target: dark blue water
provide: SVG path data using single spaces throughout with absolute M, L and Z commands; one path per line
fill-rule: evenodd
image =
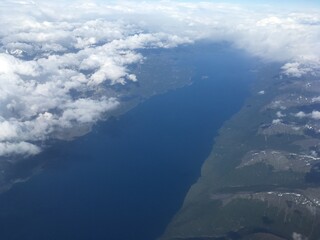
M 227 50 L 215 53 L 204 51 L 195 56 L 196 71 L 195 84 L 152 98 L 117 119 L 112 119 L 96 127 L 93 132 L 73 142 L 58 145 L 40 157 L 52 159 L 52 164 L 43 172 L 25 183 L 18 184 L 8 192 L 0 196 L 0 239 L 9 240 L 72 240 L 152 240 L 162 234 L 169 221 L 178 210 L 190 186 L 198 178 L 202 164 L 212 148 L 213 140 L 222 124 L 240 109 L 247 94 L 251 76 L 249 70 L 251 62 L 237 51 Z M 209 79 L 201 80 L 201 75 L 208 75 Z

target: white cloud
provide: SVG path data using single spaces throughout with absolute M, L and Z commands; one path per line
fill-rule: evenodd
M 320 120 L 320 112 L 318 111 L 312 111 L 311 116 L 311 118 L 318 120 Z
M 282 118 L 286 116 L 286 114 L 284 114 L 280 111 L 278 111 L 277 110 L 276 115 L 278 118 Z
M 25 157 L 38 154 L 42 151 L 41 150 L 38 146 L 25 142 L 14 143 L 4 142 L 0 142 L 0 156 L 7 156 L 18 155 L 22 155 Z
M 306 70 L 303 68 L 301 68 L 301 64 L 297 62 L 293 62 L 295 63 L 287 63 L 282 67 L 283 71 L 287 74 L 285 75 L 290 75 L 296 77 L 300 77 L 306 73 Z
M 320 96 L 312 98 L 312 102 L 320 102 Z
M 280 119 L 274 119 L 272 122 L 272 124 L 278 124 L 282 123 L 282 120 Z
M 138 52 L 144 48 L 168 48 L 200 40 L 228 41 L 235 47 L 242 49 L 253 55 L 268 61 L 278 61 L 284 63 L 282 70 L 288 75 L 298 77 L 307 74 L 315 74 L 320 70 L 320 54 L 320 13 L 316 10 L 305 12 L 283 12 L 268 8 L 250 8 L 235 4 L 203 2 L 175 2 L 171 1 L 151 2 L 142 2 L 124 1 L 109 3 L 98 1 L 15 1 L 3 0 L 0 4 L 0 91 L 0 156 L 14 154 L 35 154 L 40 151 L 40 142 L 53 138 L 65 131 L 84 125 L 91 125 L 100 120 L 107 113 L 120 104 L 114 95 L 105 90 L 112 85 L 140 80 L 128 70 L 131 64 L 140 63 L 145 57 Z M 313 118 L 318 116 L 315 112 Z
M 294 116 L 299 118 L 303 118 L 308 117 L 316 120 L 320 120 L 320 111 L 313 110 L 312 112 L 308 114 L 301 111 L 295 114 Z
M 64 107 L 65 109 L 59 121 L 61 121 L 65 123 L 69 123 L 73 121 L 77 122 L 81 124 L 86 123 L 91 123 L 97 121 L 100 117 L 101 113 L 102 113 L 114 108 L 119 104 L 117 100 L 113 98 L 109 98 L 109 99 L 104 98 L 99 100 L 85 99 L 80 99 L 65 104 Z
M 301 111 L 297 113 L 293 116 L 295 116 L 299 118 L 303 118 L 308 116 L 309 115 L 305 113 Z
M 293 62 L 291 63 L 286 63 L 282 68 L 283 71 L 286 75 L 296 77 L 301 77 L 306 74 L 313 74 L 313 75 L 320 69 L 318 69 L 319 67 L 317 63 L 314 67 L 309 66 L 312 64 L 314 65 L 314 63 L 308 62 L 310 63 L 305 63 Z

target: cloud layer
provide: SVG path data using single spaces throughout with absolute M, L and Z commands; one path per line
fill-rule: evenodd
M 9 1 L 3 0 L 0 4 L 0 86 L 0 156 L 28 156 L 38 154 L 48 140 L 70 138 L 83 128 L 89 128 L 120 104 L 117 93 L 109 89 L 114 85 L 125 85 L 128 81 L 139 81 L 129 70 L 129 65 L 142 63 L 144 56 L 138 51 L 145 48 L 166 48 L 175 47 L 181 44 L 190 44 L 199 40 L 226 41 L 232 45 L 264 60 L 283 62 L 283 72 L 288 75 L 298 77 L 308 74 L 318 74 L 320 67 L 320 12 L 315 10 L 291 12 L 276 11 L 269 6 L 259 7 L 248 7 L 232 4 L 172 2 L 128 2 L 106 3 L 90 1 Z

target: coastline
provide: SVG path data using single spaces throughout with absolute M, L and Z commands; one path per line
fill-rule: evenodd
M 251 94 L 245 102 L 241 110 L 224 123 L 215 139 L 211 153 L 202 165 L 201 175 L 197 182 L 191 186 L 185 198 L 182 206 L 170 223 L 163 235 L 160 239 L 166 240 L 181 239 L 227 239 L 227 234 L 235 233 L 242 230 L 245 223 L 238 225 L 238 215 L 233 216 L 230 212 L 222 211 L 223 207 L 220 202 L 228 201 L 222 204 L 228 204 L 234 198 L 236 192 L 245 193 L 259 192 L 267 190 L 270 191 L 277 189 L 279 183 L 284 182 L 282 178 L 288 178 L 286 180 L 292 186 L 299 187 L 304 176 L 298 173 L 293 175 L 283 173 L 279 174 L 275 174 L 271 177 L 263 167 L 257 168 L 255 173 L 250 171 L 239 174 L 235 171 L 243 156 L 249 151 L 253 149 L 266 149 L 279 148 L 293 151 L 291 144 L 294 138 L 280 143 L 275 141 L 266 141 L 264 136 L 258 136 L 256 133 L 262 123 L 268 122 L 272 122 L 272 118 L 270 114 L 261 113 L 261 109 L 270 102 L 277 96 L 278 92 L 271 93 L 279 83 L 279 67 L 275 64 L 261 70 L 258 75 L 257 80 L 252 83 Z M 241 211 L 240 205 L 244 204 L 241 208 L 249 210 L 246 202 L 240 203 L 233 206 L 233 211 Z M 275 239 L 280 236 L 270 230 L 271 234 L 268 239 Z M 266 94 L 260 94 L 258 93 L 265 90 Z M 248 232 L 243 234 L 251 234 L 250 229 Z M 242 213 L 244 217 L 249 215 Z M 231 220 L 223 220 L 224 217 Z M 259 208 L 263 209 L 266 207 L 262 206 Z
M 257 240 L 264 238 L 272 240 L 297 238 L 302 239 L 319 239 L 320 231 L 315 227 L 320 220 L 319 164 L 320 166 L 318 123 L 311 113 L 319 111 L 319 105 L 316 101 L 319 91 L 317 76 L 309 76 L 302 78 L 289 78 L 279 74 L 280 68 L 271 66 L 259 72 L 257 82 L 253 83 L 251 94 L 240 111 L 227 121 L 220 130 L 211 153 L 202 166 L 201 176 L 198 180 L 190 189 L 179 212 L 175 216 L 160 239 L 166 240 L 183 239 L 251 239 Z M 298 111 L 303 113 L 303 117 L 299 117 Z

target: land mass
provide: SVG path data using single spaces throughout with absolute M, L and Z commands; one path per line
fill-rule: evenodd
M 257 81 L 253 84 L 251 96 L 240 111 L 224 124 L 216 140 L 212 151 L 202 168 L 201 176 L 189 191 L 180 210 L 169 225 L 161 239 L 166 240 L 175 240 L 251 239 L 267 239 L 271 240 L 284 239 L 320 239 L 320 174 L 320 88 L 319 79 L 315 76 L 308 76 L 300 78 L 292 78 L 278 74 L 280 70 L 277 66 L 272 65 L 259 70 Z

